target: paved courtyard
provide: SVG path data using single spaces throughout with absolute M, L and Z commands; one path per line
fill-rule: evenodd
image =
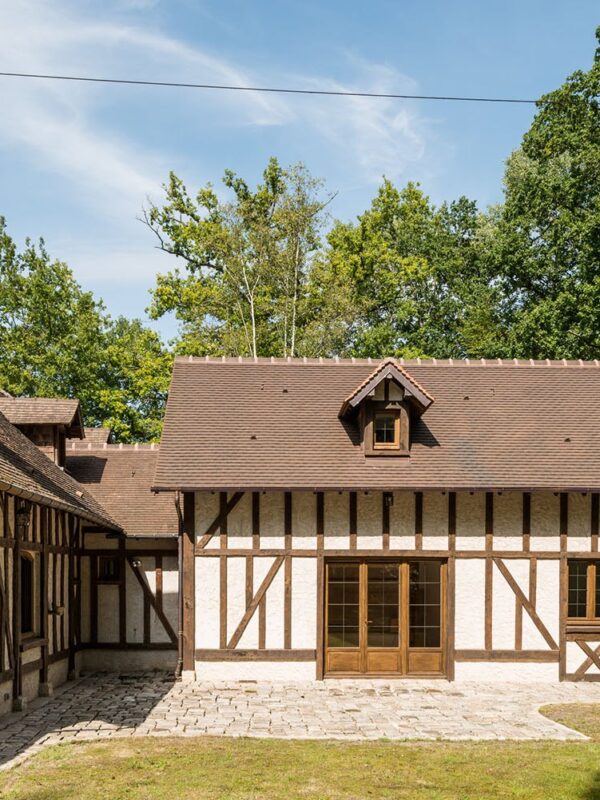
M 303 683 L 241 682 L 182 683 L 165 674 L 152 672 L 127 675 L 96 673 L 60 687 L 52 698 L 34 700 L 26 712 L 0 717 L 0 768 L 5 770 L 47 746 L 61 742 L 137 736 L 236 736 L 357 740 L 385 738 L 430 740 L 585 739 L 582 735 L 540 716 L 537 709 L 547 703 L 600 702 L 600 684 L 572 683 L 538 685 L 532 684 L 512 684 L 449 683 L 437 681 L 334 681 Z

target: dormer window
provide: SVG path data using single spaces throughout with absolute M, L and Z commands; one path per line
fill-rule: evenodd
M 411 443 L 411 427 L 433 402 L 433 397 L 420 385 L 393 359 L 386 359 L 344 401 L 339 413 L 340 418 L 354 421 L 359 429 L 361 442 L 365 456 L 409 456 Z
M 377 412 L 374 414 L 373 429 L 373 449 L 389 449 L 398 448 L 400 444 L 400 412 L 386 412 Z

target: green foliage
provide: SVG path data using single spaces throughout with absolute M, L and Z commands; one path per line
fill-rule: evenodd
M 576 71 L 559 89 L 542 97 L 538 104 L 539 110 L 519 149 L 508 159 L 505 180 L 505 201 L 498 222 L 492 256 L 502 285 L 507 326 L 506 355 L 559 358 L 596 358 L 600 347 L 600 47 L 589 72 Z M 600 44 L 600 27 L 596 33 Z
M 42 240 L 37 246 L 28 239 L 21 253 L 7 232 L 4 220 L 0 217 L 0 387 L 15 395 L 80 398 L 86 424 L 111 426 L 120 441 L 135 441 L 158 438 L 170 372 L 171 358 L 156 333 L 146 328 L 138 320 L 110 319 L 102 303 L 80 288 L 67 264 L 50 259 Z
M 149 311 L 154 319 L 173 311 L 181 323 L 181 333 L 176 350 L 187 354 L 266 355 L 293 356 L 299 351 L 298 334 L 304 321 L 306 286 L 312 256 L 319 246 L 319 229 L 323 223 L 325 203 L 319 198 L 321 182 L 311 177 L 301 164 L 285 170 L 272 158 L 263 173 L 263 181 L 253 190 L 230 170 L 225 172 L 223 182 L 233 198 L 222 201 L 209 183 L 192 198 L 181 180 L 172 173 L 165 189 L 167 202 L 161 207 L 152 205 L 145 215 L 146 222 L 158 237 L 160 248 L 182 260 L 186 267 L 158 276 Z

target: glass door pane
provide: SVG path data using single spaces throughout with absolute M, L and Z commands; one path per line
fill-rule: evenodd
M 399 564 L 369 564 L 367 575 L 367 647 L 395 648 L 399 647 Z
M 360 601 L 359 564 L 330 564 L 327 571 L 328 575 L 327 608 L 327 647 L 332 648 L 359 648 L 359 637 Z
M 428 561 L 414 561 L 409 563 L 409 648 L 439 648 L 441 644 L 441 566 L 440 562 Z

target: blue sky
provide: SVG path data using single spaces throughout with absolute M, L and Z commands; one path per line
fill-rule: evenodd
M 84 287 L 103 297 L 111 313 L 143 317 L 155 273 L 175 266 L 169 257 L 155 250 L 152 234 L 137 220 L 147 197 L 160 200 L 160 186 L 172 168 L 194 189 L 210 180 L 217 184 L 225 168 L 232 168 L 251 181 L 257 180 L 270 154 L 285 164 L 302 161 L 338 195 L 331 208 L 333 216 L 347 220 L 367 208 L 383 173 L 400 184 L 417 179 L 436 203 L 465 193 L 484 207 L 501 199 L 503 163 L 531 122 L 533 107 L 523 106 L 281 96 L 29 81 L 0 78 L 0 213 L 7 218 L 9 232 L 18 239 L 43 236 L 52 255 L 67 261 Z M 266 1 L 168 0 L 0 0 L 0 71 L 50 72 L 192 82 L 290 86 L 408 93 L 535 97 L 558 86 L 571 71 L 590 66 L 595 46 L 594 30 L 600 22 L 597 0 L 456 0 L 343 2 L 339 0 Z M 168 338 L 176 331 L 172 319 L 153 324 Z

